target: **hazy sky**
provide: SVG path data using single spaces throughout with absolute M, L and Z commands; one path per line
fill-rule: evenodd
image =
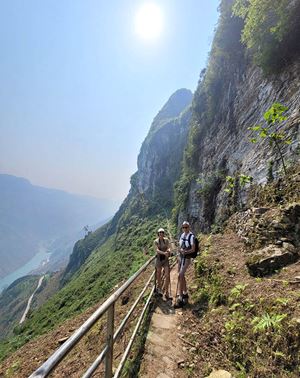
M 161 34 L 154 39 L 145 39 L 135 31 L 135 18 L 140 6 L 150 1 L 121 0 L 0 0 L 0 173 L 8 173 L 27 178 L 34 184 L 61 189 L 74 193 L 87 194 L 98 197 L 122 200 L 128 192 L 130 176 L 136 171 L 137 155 L 154 117 L 173 92 L 184 87 L 195 90 L 201 69 L 205 66 L 218 15 L 217 10 L 219 0 L 162 0 L 152 1 L 162 10 Z

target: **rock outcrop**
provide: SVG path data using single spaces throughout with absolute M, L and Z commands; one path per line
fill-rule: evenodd
M 228 227 L 234 229 L 243 240 L 246 247 L 245 251 L 249 256 L 247 260 L 247 266 L 251 275 L 256 276 L 261 276 L 271 273 L 287 264 L 295 262 L 299 258 L 300 248 L 300 203 L 295 203 L 286 206 L 285 208 L 252 208 L 244 212 L 236 213 L 230 220 Z
M 180 173 L 181 163 L 183 156 L 183 151 L 186 145 L 191 113 L 190 105 L 192 100 L 192 92 L 186 89 L 180 89 L 173 94 L 155 118 L 148 134 L 142 145 L 138 159 L 138 170 L 136 174 L 136 185 L 139 193 L 144 193 L 147 197 L 152 199 L 156 198 L 160 205 L 168 208 L 172 203 L 174 182 L 178 179 Z
M 228 195 L 224 190 L 226 184 L 225 179 L 226 175 L 234 176 L 241 173 L 252 176 L 255 183 L 264 184 L 267 180 L 268 162 L 274 158 L 269 144 L 265 140 L 253 145 L 249 140 L 250 134 L 248 127 L 258 124 L 263 122 L 263 115 L 274 102 L 280 102 L 289 108 L 287 121 L 285 127 L 293 142 L 285 148 L 284 155 L 287 160 L 299 159 L 296 152 L 299 148 L 300 130 L 300 110 L 299 106 L 300 100 L 300 62 L 296 62 L 281 75 L 265 78 L 259 68 L 250 65 L 244 70 L 236 66 L 236 73 L 228 82 L 227 90 L 220 94 L 222 99 L 221 106 L 218 110 L 220 118 L 213 122 L 198 148 L 199 153 L 198 160 L 198 177 L 191 182 L 187 207 L 180 218 L 189 218 L 196 229 L 208 231 L 212 223 L 217 223 L 225 218 L 224 209 L 227 205 Z M 209 216 L 210 207 L 208 210 L 204 198 L 196 194 L 206 185 L 210 183 L 215 180 L 215 185 L 211 185 L 215 195 L 209 200 L 213 208 L 213 217 Z M 274 172 L 279 170 L 279 161 L 275 159 Z M 244 200 L 247 194 L 244 190 L 241 194 Z M 220 173 L 223 178 L 220 182 Z

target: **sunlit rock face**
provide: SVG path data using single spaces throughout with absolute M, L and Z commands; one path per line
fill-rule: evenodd
M 190 106 L 192 98 L 192 92 L 185 89 L 180 89 L 173 94 L 158 114 L 154 119 L 148 134 L 142 145 L 138 159 L 138 169 L 136 181 L 138 192 L 144 195 L 151 200 L 156 199 L 161 206 L 168 207 L 171 205 L 173 196 L 173 186 L 180 173 L 181 163 L 183 156 L 183 151 L 186 144 L 191 114 Z
M 227 206 L 228 194 L 224 191 L 226 184 L 224 179 L 226 175 L 234 176 L 240 173 L 252 176 L 255 183 L 266 184 L 268 171 L 268 163 L 274 159 L 273 171 L 276 176 L 282 170 L 278 156 L 275 156 L 266 140 L 261 140 L 256 144 L 250 143 L 250 132 L 248 128 L 255 125 L 264 123 L 263 114 L 276 102 L 280 102 L 289 108 L 287 114 L 288 118 L 284 127 L 292 139 L 292 144 L 284 146 L 284 156 L 287 161 L 300 159 L 297 152 L 299 148 L 300 132 L 300 61 L 291 65 L 281 74 L 265 77 L 260 69 L 250 64 L 236 67 L 234 74 L 224 78 L 225 88 L 220 94 L 221 102 L 213 121 L 210 125 L 198 148 L 199 153 L 197 167 L 198 178 L 191 183 L 187 208 L 179 216 L 179 223 L 184 218 L 190 219 L 196 229 L 208 231 L 211 225 L 225 218 L 224 210 Z M 208 183 L 211 187 L 210 195 L 205 199 L 199 193 L 203 187 L 203 183 Z M 246 202 L 247 194 L 247 187 L 240 192 L 242 202 Z
M 148 134 L 143 143 L 138 158 L 138 170 L 131 178 L 131 185 L 129 193 L 110 223 L 107 232 L 108 236 L 112 234 L 133 216 L 138 216 L 142 217 L 153 214 L 166 214 L 166 211 L 170 211 L 174 205 L 174 184 L 178 179 L 180 175 L 183 158 L 184 148 L 186 147 L 191 117 L 191 104 L 193 96 L 192 91 L 185 89 L 178 89 L 170 98 L 156 116 L 153 121 Z

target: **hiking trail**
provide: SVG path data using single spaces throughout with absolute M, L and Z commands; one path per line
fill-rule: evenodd
M 172 300 L 165 301 L 161 298 L 157 298 L 154 311 L 153 311 L 145 345 L 145 350 L 142 361 L 139 376 L 147 378 L 161 378 L 186 377 L 185 372 L 180 368 L 184 363 L 185 358 L 184 347 L 180 337 L 180 321 L 183 313 L 180 309 L 174 310 Z M 171 286 L 173 299 L 175 298 L 175 294 L 177 282 L 177 270 L 175 265 L 170 273 Z

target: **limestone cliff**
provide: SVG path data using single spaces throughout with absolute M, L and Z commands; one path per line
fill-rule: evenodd
M 110 225 L 109 234 L 114 233 L 118 224 L 120 225 L 130 219 L 131 215 L 136 215 L 145 216 L 149 215 L 169 212 L 174 204 L 174 184 L 180 175 L 184 149 L 186 145 L 189 130 L 191 111 L 192 92 L 186 89 L 180 89 L 173 94 L 154 119 L 148 134 L 143 143 L 138 158 L 138 170 L 131 178 L 131 187 L 127 197 L 114 217 Z
M 128 195 L 111 221 L 75 244 L 68 265 L 65 270 L 62 282 L 67 282 L 80 268 L 94 250 L 102 245 L 111 235 L 115 235 L 115 250 L 126 247 L 126 241 L 118 239 L 120 229 L 124 226 L 132 225 L 136 219 L 145 219 L 141 223 L 157 215 L 164 215 L 171 210 L 174 205 L 174 182 L 179 178 L 184 149 L 186 145 L 190 122 L 192 92 L 186 89 L 180 89 L 173 94 L 154 119 L 148 134 L 143 143 L 138 158 L 138 170 L 131 178 L 131 187 Z M 156 222 L 153 227 L 157 228 Z M 125 234 L 129 235 L 128 229 Z
M 138 170 L 136 180 L 136 184 L 139 192 L 144 193 L 150 199 L 159 201 L 161 206 L 168 207 L 172 204 L 173 192 L 173 186 L 180 173 L 180 166 L 187 138 L 190 115 L 190 109 L 187 107 L 191 104 L 192 96 L 191 90 L 181 89 L 172 95 L 169 100 L 155 118 L 148 134 L 142 145 L 140 153 L 138 157 Z
M 229 8 L 221 16 L 207 69 L 203 71 L 193 100 L 191 133 L 185 156 L 185 166 L 190 173 L 181 172 L 182 191 L 186 194 L 185 200 L 178 206 L 177 217 L 178 225 L 185 217 L 192 222 L 195 229 L 208 231 L 211 225 L 221 223 L 228 215 L 228 195 L 224 190 L 226 186 L 226 175 L 235 176 L 242 174 L 253 177 L 253 182 L 257 184 L 264 184 L 267 180 L 269 163 L 273 163 L 273 174 L 277 176 L 282 168 L 279 157 L 274 154 L 274 148 L 271 148 L 267 141 L 261 139 L 256 145 L 250 142 L 250 132 L 248 128 L 264 122 L 263 116 L 273 103 L 278 102 L 288 107 L 287 116 L 288 118 L 283 127 L 293 143 L 286 145 L 283 150 L 285 160 L 291 165 L 299 159 L 300 119 L 300 59 L 298 55 L 278 72 L 267 75 L 249 58 L 249 54 L 240 43 L 242 25 L 239 20 L 233 17 Z M 247 185 L 239 194 L 241 203 L 245 203 L 247 192 Z M 231 38 L 224 42 L 226 36 Z

